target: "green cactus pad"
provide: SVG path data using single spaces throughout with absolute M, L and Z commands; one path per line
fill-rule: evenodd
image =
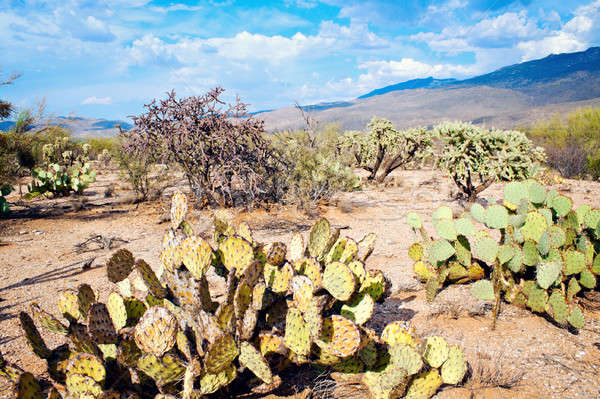
M 160 307 L 152 307 L 146 311 L 135 328 L 134 338 L 137 345 L 142 351 L 153 354 L 159 357 L 175 346 L 178 327 L 177 319 L 166 308 Z
M 78 353 L 69 360 L 66 369 L 66 374 L 78 374 L 87 376 L 91 378 L 95 381 L 101 384 L 103 383 L 106 377 L 106 371 L 102 362 L 101 359 L 94 355 L 87 353 Z
M 546 218 L 540 213 L 535 211 L 530 211 L 527 215 L 525 223 L 521 230 L 524 240 L 531 240 L 537 242 L 545 230 L 546 232 L 548 225 Z
M 348 237 L 345 237 L 346 243 L 343 251 L 339 259 L 339 261 L 343 263 L 348 264 L 355 260 L 358 254 L 359 249 L 358 245 L 355 241 Z
M 90 377 L 85 375 L 77 374 L 69 374 L 66 378 L 66 387 L 69 393 L 77 397 L 84 397 L 84 395 L 90 395 L 91 397 L 95 397 L 99 396 L 102 392 L 102 387 L 95 381 Z
M 467 267 L 472 263 L 471 247 L 469 242 L 467 238 L 463 236 L 459 236 L 454 244 L 455 251 L 458 262 L 462 265 Z
M 411 227 L 415 229 L 419 229 L 423 226 L 422 225 L 421 217 L 417 214 L 413 212 L 409 212 L 406 217 L 406 223 Z
M 429 256 L 429 261 L 432 265 L 436 265 L 439 262 L 443 262 L 455 254 L 455 248 L 447 240 L 441 239 L 433 242 L 428 252 Z
M 108 280 L 114 283 L 117 283 L 127 278 L 133 269 L 135 260 L 133 254 L 129 250 L 125 249 L 120 249 L 112 255 L 110 259 L 107 261 L 106 266 Z
M 584 224 L 586 228 L 592 230 L 596 230 L 597 226 L 600 221 L 600 210 L 596 209 L 591 209 L 585 214 L 584 219 Z
M 359 350 L 358 355 L 359 359 L 368 367 L 366 368 L 372 368 L 376 364 L 377 358 L 377 348 L 375 342 L 369 340 L 363 348 Z
M 506 184 L 504 188 L 504 205 L 511 210 L 515 211 L 523 198 L 528 198 L 528 193 L 526 185 L 521 182 L 513 181 Z
M 361 336 L 359 328 L 350 320 L 342 316 L 337 315 L 333 315 L 323 320 L 321 339 L 317 343 L 325 350 L 336 356 L 343 357 L 351 356 L 358 351 L 361 343 Z
M 537 249 L 539 253 L 543 256 L 546 256 L 551 247 L 551 245 L 550 236 L 548 231 L 545 231 L 540 237 L 537 244 Z
M 442 379 L 439 374 L 438 370 L 432 369 L 416 376 L 409 384 L 407 388 L 405 399 L 428 399 L 432 397 L 443 383 Z
M 548 289 L 557 279 L 562 269 L 562 264 L 558 262 L 552 261 L 547 262 L 542 262 L 537 268 L 537 274 L 536 279 L 539 286 L 544 289 Z
M 546 312 L 559 324 L 564 325 L 567 321 L 569 314 L 569 309 L 565 298 L 563 294 L 559 290 L 555 290 L 551 294 L 547 304 Z
M 448 279 L 451 281 L 460 281 L 466 278 L 468 278 L 469 274 L 467 269 L 459 263 L 457 262 L 451 262 L 449 266 L 449 270 Z
M 370 256 L 374 249 L 377 239 L 377 235 L 371 232 L 366 234 L 358 243 L 358 251 L 356 255 L 356 260 L 363 262 Z
M 485 223 L 489 228 L 496 229 L 505 229 L 508 225 L 508 211 L 504 206 L 500 205 L 491 205 L 485 212 Z
M 441 206 L 435 210 L 432 215 L 432 220 L 434 224 L 441 220 L 452 220 L 453 218 L 453 214 L 451 208 L 447 206 Z
M 172 198 L 170 213 L 171 219 L 171 226 L 173 230 L 177 230 L 177 229 L 183 221 L 187 213 L 188 208 L 187 199 L 181 191 L 177 190 L 174 194 Z
M 497 257 L 499 251 L 499 247 L 497 241 L 490 237 L 482 237 L 475 240 L 473 244 L 473 254 L 476 258 L 481 260 L 489 264 L 493 264 Z
M 42 393 L 39 383 L 31 373 L 26 372 L 21 374 L 17 377 L 14 389 L 14 398 L 21 399 L 45 399 L 45 397 Z
M 361 325 L 365 323 L 372 317 L 374 308 L 374 302 L 372 297 L 365 293 L 359 293 L 355 295 L 341 307 L 340 314 L 341 315 L 349 319 L 358 325 Z
M 546 190 L 543 186 L 536 182 L 532 182 L 529 186 L 529 199 L 532 203 L 537 204 L 542 204 L 546 198 Z
M 325 263 L 328 264 L 337 261 L 339 261 L 346 245 L 346 239 L 341 237 L 335 242 L 328 252 L 324 259 Z
M 206 241 L 199 237 L 189 237 L 181 243 L 182 259 L 185 266 L 190 272 L 195 279 L 200 280 L 208 270 L 211 264 L 213 255 L 212 249 Z
M 475 297 L 481 300 L 488 301 L 492 301 L 495 297 L 493 283 L 489 280 L 479 280 L 472 284 L 470 290 L 471 294 Z
M 564 274 L 569 275 L 576 274 L 581 272 L 585 269 L 586 265 L 586 260 L 585 255 L 583 252 L 571 249 L 564 252 Z
M 538 262 L 539 256 L 537 248 L 537 244 L 533 241 L 525 241 L 522 248 L 523 258 L 522 260 L 524 265 L 531 266 L 535 266 Z
M 369 270 L 363 282 L 360 287 L 359 292 L 366 292 L 372 297 L 374 301 L 380 300 L 385 293 L 386 287 L 385 277 L 383 276 L 382 272 L 378 270 L 377 271 Z
M 567 215 L 571 210 L 573 205 L 573 201 L 570 198 L 560 195 L 554 198 L 552 202 L 551 207 L 556 213 L 558 217 L 563 217 Z
M 292 351 L 300 355 L 307 356 L 310 352 L 310 347 L 311 343 L 309 326 L 305 321 L 300 310 L 293 308 L 289 308 L 285 320 L 285 334 L 284 341 L 286 346 Z
M 325 251 L 331 232 L 330 223 L 325 219 L 321 219 L 313 225 L 310 231 L 309 235 L 308 250 L 309 254 L 313 257 L 319 257 Z
M 486 212 L 484 207 L 478 203 L 474 203 L 471 207 L 470 212 L 471 216 L 477 221 L 481 223 L 485 223 L 485 216 Z
M 351 270 L 344 264 L 340 262 L 334 262 L 327 265 L 323 274 L 323 287 L 335 298 L 341 301 L 347 301 L 352 295 L 356 288 L 356 280 Z
M 152 269 L 144 260 L 138 259 L 135 264 L 136 268 L 143 280 L 145 285 L 153 296 L 161 299 L 167 296 L 167 292 L 166 288 L 162 285 Z
M 273 382 L 273 375 L 269 366 L 269 365 L 261 353 L 248 342 L 242 342 L 240 348 L 239 363 L 243 366 L 249 369 L 261 380 L 265 383 L 269 384 Z
M 580 285 L 588 289 L 594 289 L 596 286 L 597 280 L 596 282 L 596 277 L 592 272 L 587 269 L 584 269 L 580 274 L 579 281 Z
M 131 326 L 136 324 L 144 314 L 147 309 L 146 305 L 141 301 L 135 298 L 125 298 L 124 302 L 127 314 L 127 325 Z
M 240 237 L 227 237 L 220 245 L 220 249 L 222 256 L 223 265 L 230 271 L 235 268 L 235 272 L 236 276 L 241 277 L 247 268 L 254 261 L 254 252 L 250 243 Z
M 46 359 L 50 357 L 51 353 L 44 341 L 30 316 L 25 312 L 20 312 L 19 314 L 20 324 L 23 331 L 26 339 L 29 345 L 34 353 L 41 358 Z
M 115 344 L 118 340 L 117 334 L 112 320 L 105 304 L 96 302 L 90 307 L 87 320 L 88 328 L 88 332 L 96 344 Z
M 235 380 L 237 374 L 235 365 L 231 364 L 219 373 L 207 373 L 202 376 L 200 380 L 200 390 L 203 395 L 208 395 L 214 393 L 221 388 L 226 386 Z
M 64 325 L 52 315 L 48 313 L 41 309 L 37 303 L 33 303 L 31 306 L 33 317 L 37 320 L 40 325 L 48 330 L 61 335 L 68 335 L 68 328 Z
M 185 373 L 185 366 L 178 358 L 171 354 L 165 354 L 164 356 L 160 357 L 150 354 L 145 354 L 138 359 L 136 365 L 139 370 L 154 380 L 159 387 L 181 380 Z
M 558 226 L 551 226 L 548 231 L 550 235 L 550 246 L 553 248 L 559 248 L 565 245 L 566 239 L 566 234 L 564 230 L 560 227 Z
M 363 362 L 356 356 L 352 356 L 345 358 L 333 365 L 333 369 L 338 372 L 348 374 L 356 374 L 360 373 L 364 370 L 365 366 Z
M 458 346 L 453 346 L 449 348 L 448 358 L 442 366 L 441 371 L 441 376 L 444 383 L 447 384 L 455 385 L 461 382 L 466 374 L 467 368 L 467 363 L 462 352 Z
M 434 226 L 437 233 L 441 238 L 451 241 L 456 240 L 457 234 L 455 226 L 453 220 L 449 219 L 441 219 L 436 222 Z
M 548 301 L 548 295 L 546 289 L 542 289 L 535 287 L 531 289 L 528 295 L 527 301 L 527 305 L 532 311 L 537 312 L 544 312 L 546 308 L 546 305 Z
M 569 280 L 567 291 L 567 299 L 570 303 L 576 295 L 581 291 L 581 287 L 576 278 L 574 277 Z
M 457 234 L 464 236 L 471 236 L 475 234 L 475 230 L 471 219 L 468 215 L 468 214 L 464 216 L 455 220 L 455 226 Z
M 570 325 L 577 329 L 580 329 L 584 327 L 585 321 L 584 315 L 581 309 L 577 306 L 575 306 L 572 310 L 567 320 L 568 321 Z
M 355 277 L 357 284 L 363 284 L 366 277 L 367 277 L 367 273 L 364 264 L 360 261 L 356 260 L 351 262 L 347 265 L 350 270 L 351 270 Z
M 499 246 L 498 256 L 498 260 L 500 264 L 504 264 L 510 261 L 516 254 L 519 249 L 518 246 L 511 244 L 505 244 Z
M 96 302 L 96 295 L 92 289 L 88 284 L 80 284 L 78 288 L 77 295 L 77 300 L 79 309 L 82 319 L 85 319 L 90 308 L 92 304 Z
M 206 356 L 204 361 L 206 370 L 210 373 L 218 373 L 227 368 L 239 354 L 239 350 L 232 336 L 228 334 L 222 334 L 211 344 L 207 351 Z
M 306 250 L 303 238 L 300 233 L 295 233 L 292 238 L 288 247 L 287 259 L 293 263 L 300 259 L 304 257 L 305 251 Z
M 428 364 L 432 367 L 437 368 L 441 366 L 448 358 L 449 349 L 447 344 L 445 340 L 441 337 L 437 336 L 433 336 L 426 339 L 423 354 L 423 358 L 427 364 Z

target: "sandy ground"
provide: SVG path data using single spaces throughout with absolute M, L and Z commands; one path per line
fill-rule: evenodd
M 504 305 L 495 332 L 490 329 L 490 305 L 476 302 L 469 294 L 467 287 L 454 286 L 442 291 L 431 305 L 425 301 L 422 285 L 413 278 L 412 267 L 407 251 L 413 240 L 412 232 L 405 222 L 406 213 L 416 211 L 427 221 L 434 209 L 447 204 L 459 214 L 465 205 L 451 197 L 454 191 L 451 181 L 436 171 L 400 171 L 392 177 L 392 184 L 337 196 L 331 204 L 321 206 L 309 216 L 290 207 L 275 207 L 269 210 L 234 211 L 236 219 L 248 221 L 256 238 L 262 241 L 288 241 L 293 232 L 300 230 L 306 235 L 313 221 L 322 215 L 337 227 L 348 226 L 342 232 L 357 240 L 371 230 L 378 235 L 377 247 L 368 262 L 368 267 L 381 269 L 392 279 L 392 295 L 386 303 L 377 307 L 373 326 L 398 319 L 410 320 L 423 335 L 443 335 L 450 343 L 462 345 L 473 370 L 471 379 L 465 382 L 465 389 L 445 389 L 437 397 L 522 398 L 600 398 L 600 313 L 586 310 L 586 327 L 576 334 L 554 325 L 543 317 L 509 305 Z M 125 247 L 154 267 L 158 266 L 161 240 L 169 225 L 165 223 L 169 201 L 169 190 L 158 200 L 137 205 L 131 203 L 131 192 L 118 188 L 113 198 L 104 198 L 104 188 L 117 180 L 115 174 L 102 174 L 82 198 L 32 201 L 28 214 L 16 206 L 12 218 L 0 220 L 0 352 L 8 359 L 29 370 L 42 375 L 46 366 L 30 352 L 18 325 L 18 313 L 34 302 L 57 316 L 57 292 L 87 282 L 100 294 L 100 300 L 105 300 L 113 285 L 107 281 L 103 264 L 116 248 Z M 576 205 L 587 204 L 599 208 L 600 183 L 566 181 L 554 187 L 572 198 Z M 118 238 L 128 242 L 115 241 L 110 250 L 91 243 L 87 252 L 78 253 L 75 246 L 94 235 Z M 190 220 L 196 232 L 210 232 L 212 210 L 192 211 Z M 482 198 L 501 198 L 502 186 L 497 184 L 484 191 Z M 49 346 L 54 347 L 62 342 L 58 337 L 41 331 Z M 11 389 L 0 381 L 0 397 L 7 397 Z M 84 270 L 81 264 L 93 258 L 91 268 Z

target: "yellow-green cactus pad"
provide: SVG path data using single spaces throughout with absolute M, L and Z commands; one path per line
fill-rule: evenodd
M 64 325 L 52 315 L 48 313 L 41 309 L 37 303 L 33 303 L 31 306 L 32 313 L 34 317 L 38 322 L 41 326 L 57 334 L 66 335 L 68 334 L 68 328 Z
M 391 358 L 391 362 L 394 367 L 399 367 L 403 369 L 407 372 L 407 375 L 414 375 L 421 371 L 424 365 L 421 355 L 412 347 L 406 344 L 400 344 L 402 343 L 391 346 L 389 350 Z
M 35 378 L 31 373 L 26 372 L 19 375 L 15 385 L 14 393 L 14 397 L 18 399 L 45 399 L 45 396 L 43 395 L 39 384 Z
M 86 375 L 76 374 L 69 374 L 66 378 L 66 386 L 69 393 L 76 397 L 86 397 L 83 395 L 89 395 L 92 397 L 96 397 L 102 393 L 102 387 L 95 381 L 90 377 Z
M 230 364 L 223 370 L 217 373 L 207 373 L 202 376 L 200 380 L 200 390 L 202 394 L 207 395 L 211 394 L 215 392 L 221 388 L 228 385 L 236 378 L 237 374 L 235 365 Z
M 125 298 L 124 302 L 127 313 L 128 320 L 127 325 L 135 325 L 139 321 L 146 311 L 147 309 L 146 305 L 141 301 L 135 298 Z
M 287 258 L 289 262 L 293 263 L 300 259 L 304 257 L 305 251 L 305 246 L 303 238 L 300 233 L 296 233 L 293 235 L 287 250 Z
M 142 278 L 146 286 L 153 296 L 157 298 L 164 298 L 167 294 L 167 290 L 160 282 L 151 267 L 142 259 L 137 259 L 135 266 L 137 270 Z
M 88 332 L 96 344 L 113 344 L 117 343 L 117 334 L 112 320 L 105 304 L 96 302 L 89 308 L 87 321 L 88 325 Z
M 239 354 L 238 348 L 232 336 L 228 334 L 222 334 L 209 346 L 204 361 L 207 372 L 212 373 L 218 373 L 227 368 Z
M 96 295 L 92 289 L 88 284 L 82 284 L 78 286 L 77 296 L 78 306 L 82 319 L 85 319 L 90 308 L 92 304 L 96 302 Z
M 347 264 L 351 262 L 356 259 L 358 252 L 358 245 L 355 241 L 347 237 L 345 238 L 346 242 L 343 251 L 339 259 L 340 262 Z
M 358 292 L 365 292 L 369 294 L 376 302 L 385 294 L 386 288 L 386 284 L 385 279 L 382 272 L 378 270 L 370 270 L 367 274 Z
M 99 383 L 103 383 L 106 377 L 106 371 L 102 362 L 101 359 L 94 355 L 87 353 L 78 353 L 68 361 L 66 369 L 66 374 L 78 374 L 87 376 Z
M 289 288 L 289 284 L 291 279 L 294 275 L 294 269 L 289 263 L 285 263 L 280 269 L 273 265 L 267 264 L 266 263 L 263 271 L 265 282 L 272 291 L 276 293 L 282 294 L 287 292 Z
M 281 242 L 275 242 L 266 246 L 264 249 L 266 256 L 266 262 L 273 265 L 277 266 L 281 266 L 285 261 L 287 249 L 285 244 Z
M 409 383 L 406 394 L 405 399 L 429 399 L 435 394 L 443 382 L 437 369 L 431 369 L 420 374 Z
M 135 328 L 134 336 L 136 344 L 142 351 L 153 354 L 159 357 L 175 346 L 178 324 L 176 319 L 171 312 L 162 307 L 152 307 L 146 311 Z
M 428 280 L 435 275 L 434 274 L 434 273 L 430 266 L 426 263 L 422 261 L 418 261 L 414 263 L 413 268 L 414 271 L 419 280 L 423 281 L 427 281 Z
M 321 219 L 313 225 L 310 231 L 309 235 L 308 250 L 309 254 L 313 257 L 319 257 L 325 251 L 328 241 L 330 237 L 331 231 L 329 222 L 325 219 Z
M 422 246 L 420 243 L 416 242 L 409 247 L 408 253 L 411 258 L 416 262 L 421 260 L 423 256 L 424 251 Z
M 333 365 L 333 369 L 338 372 L 349 374 L 357 374 L 362 372 L 365 368 L 364 364 L 359 357 L 355 356 L 351 356 L 346 358 L 342 359 L 337 363 Z
M 271 353 L 275 353 L 285 355 L 288 349 L 285 347 L 284 338 L 281 336 L 271 332 L 261 332 L 258 337 L 258 341 L 261 354 L 265 356 Z
M 359 328 L 350 320 L 342 316 L 337 315 L 333 315 L 324 319 L 323 322 L 321 338 L 318 343 L 327 351 L 337 356 L 342 357 L 352 356 L 359 349 L 361 342 L 361 336 Z
M 310 353 L 311 340 L 310 337 L 310 330 L 307 323 L 305 321 L 300 310 L 295 308 L 289 308 L 286 317 L 285 334 L 284 341 L 286 346 L 292 351 L 299 355 L 306 356 Z
M 249 226 L 246 222 L 240 222 L 236 231 L 237 235 L 243 238 L 247 241 L 251 243 L 255 240 L 253 240 L 252 232 Z
M 366 278 L 367 274 L 364 264 L 360 261 L 352 261 L 347 264 L 348 268 L 351 270 L 355 277 L 357 284 L 362 284 Z
M 294 276 L 290 281 L 290 287 L 293 294 L 294 306 L 304 313 L 308 309 L 313 298 L 314 285 L 311 279 L 305 276 L 298 275 L 300 276 Z
M 112 255 L 106 264 L 107 276 L 109 280 L 114 283 L 117 283 L 127 278 L 133 269 L 135 260 L 133 254 L 129 250 L 125 249 L 120 249 Z
M 239 362 L 242 366 L 246 367 L 250 370 L 261 380 L 265 383 L 269 384 L 273 382 L 273 375 L 267 362 L 261 353 L 248 342 L 242 342 L 240 348 Z
M 532 211 L 527 214 L 525 223 L 521 230 L 524 240 L 531 240 L 537 243 L 541 236 L 548 228 L 548 224 L 546 219 L 540 212 Z
M 449 348 L 448 358 L 442 366 L 441 371 L 441 376 L 444 383 L 447 384 L 455 385 L 461 382 L 466 374 L 467 368 L 467 363 L 462 352 L 458 346 L 453 346 Z
M 107 309 L 114 326 L 117 331 L 123 328 L 127 325 L 128 316 L 124 301 L 122 297 L 118 293 L 114 292 L 109 295 L 107 302 Z
M 374 308 L 374 299 L 368 294 L 363 292 L 354 295 L 349 301 L 342 305 L 340 313 L 343 316 L 349 319 L 358 325 L 361 325 L 365 323 L 372 317 Z
M 162 357 L 158 357 L 152 354 L 145 354 L 137 360 L 137 368 L 155 381 L 158 386 L 161 387 L 165 385 L 182 379 L 186 369 L 183 363 L 175 356 L 170 354 L 166 354 Z
M 381 340 L 386 343 L 390 346 L 401 344 L 406 344 L 412 347 L 412 348 L 416 348 L 420 343 L 420 342 L 413 327 L 409 326 L 404 322 L 400 321 L 395 321 L 386 325 L 381 335 Z
M 322 281 L 323 277 L 322 270 L 320 263 L 315 260 L 311 258 L 305 258 L 298 261 L 294 264 L 294 268 L 301 274 L 306 276 L 312 280 L 314 285 L 315 289 L 319 289 L 322 285 Z
M 181 191 L 177 190 L 174 194 L 172 198 L 170 214 L 171 216 L 171 226 L 173 230 L 177 229 L 183 221 L 187 213 L 188 209 L 187 199 Z
M 341 301 L 347 301 L 352 295 L 356 288 L 356 280 L 351 270 L 344 264 L 340 262 L 334 262 L 327 265 L 323 274 L 323 287 L 335 298 Z
M 189 237 L 181 243 L 183 259 L 182 259 L 185 266 L 190 272 L 195 279 L 200 280 L 208 270 L 212 261 L 213 252 L 211 247 L 206 241 L 199 237 Z
M 240 237 L 227 237 L 220 245 L 220 249 L 222 256 L 223 265 L 229 270 L 235 269 L 236 276 L 241 277 L 247 268 L 254 261 L 254 252 L 250 243 Z
M 449 350 L 448 346 L 446 342 L 442 337 L 436 336 L 426 338 L 425 345 L 423 356 L 424 360 L 432 367 L 437 368 L 441 366 L 448 358 Z
M 340 261 L 341 256 L 344 250 L 346 243 L 346 238 L 339 237 L 335 242 L 328 252 L 324 259 L 326 264 L 337 261 Z

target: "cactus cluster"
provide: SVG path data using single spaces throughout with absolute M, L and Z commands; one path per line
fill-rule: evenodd
M 79 149 L 81 153 L 77 155 L 71 150 L 67 149 L 70 143 L 68 136 L 61 139 L 57 139 L 54 144 L 47 144 L 43 146 L 43 157 L 46 167 L 44 168 L 37 168 L 32 171 L 33 182 L 28 186 L 28 192 L 27 197 L 31 198 L 49 193 L 55 196 L 65 196 L 73 192 L 80 194 L 95 180 L 96 172 L 91 169 L 88 156 L 90 145 L 86 143 Z
M 539 163 L 545 160 L 545 153 L 542 147 L 535 147 L 524 133 L 517 131 L 507 131 L 481 128 L 470 123 L 455 122 L 441 124 L 433 128 L 436 135 L 442 140 L 444 145 L 439 160 L 439 166 L 447 171 L 461 192 L 471 201 L 494 182 L 499 180 L 508 181 L 526 179 L 534 176 L 539 168 Z
M 600 272 L 600 210 L 584 205 L 574 209 L 571 199 L 553 190 L 548 191 L 536 181 L 529 180 L 520 182 L 509 182 L 504 188 L 504 199 L 501 205 L 490 201 L 486 209 L 478 203 L 473 204 L 469 211 L 455 219 L 450 208 L 444 206 L 435 211 L 431 220 L 439 238 L 433 239 L 428 235 L 419 216 L 413 212 L 408 215 L 407 221 L 419 239 L 409 247 L 409 255 L 414 261 L 414 271 L 419 278 L 426 282 L 427 298 L 432 299 L 444 284 L 476 281 L 471 288 L 472 295 L 484 300 L 495 300 L 494 313 L 494 324 L 501 298 L 510 303 L 527 308 L 534 312 L 546 314 L 559 325 L 572 327 L 578 329 L 584 326 L 584 317 L 576 296 L 583 290 L 591 290 L 597 288 L 597 276 Z M 484 225 L 488 228 L 476 231 L 474 221 Z
M 305 364 L 331 368 L 342 373 L 365 373 L 365 382 L 375 398 L 395 398 L 407 391 L 410 398 L 430 398 L 442 383 L 454 384 L 463 379 L 466 366 L 459 349 L 448 349 L 442 339 L 429 339 L 423 345 L 412 331 L 397 322 L 388 325 L 380 336 L 366 325 L 373 314 L 375 302 L 385 299 L 387 283 L 381 271 L 367 270 L 364 263 L 375 247 L 376 236 L 371 232 L 358 242 L 341 235 L 323 218 L 311 228 L 307 244 L 298 232 L 287 246 L 279 241 L 265 245 L 254 240 L 249 225 L 242 223 L 235 227 L 225 219 L 215 217 L 214 247 L 194 233 L 186 220 L 187 204 L 185 196 L 178 192 L 172 197 L 171 228 L 164 238 L 160 270 L 155 274 L 149 265 L 126 249 L 119 249 L 106 263 L 107 279 L 116 285 L 104 304 L 86 283 L 60 294 L 58 306 L 67 324 L 33 304 L 31 317 L 25 312 L 20 313 L 21 326 L 33 352 L 47 361 L 48 373 L 56 383 L 49 393 L 54 398 L 139 398 L 160 395 L 177 395 L 185 399 L 221 394 L 231 396 L 241 392 L 262 395 L 277 389 L 282 382 L 280 373 L 290 366 Z M 1 360 L 0 374 L 14 381 L 18 398 L 42 398 L 42 389 L 34 377 Z M 70 343 L 49 350 L 33 321 L 44 328 L 70 338 Z M 211 289 L 207 277 L 211 269 L 226 280 L 224 292 Z

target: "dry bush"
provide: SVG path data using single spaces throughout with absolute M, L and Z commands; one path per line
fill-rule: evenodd
M 473 390 L 494 387 L 507 388 L 509 389 L 520 385 L 525 373 L 517 368 L 513 360 L 505 358 L 504 352 L 500 351 L 492 352 L 487 352 L 477 351 L 473 359 L 469 361 L 469 368 L 466 381 L 463 387 Z
M 547 160 L 548 165 L 558 171 L 564 178 L 583 178 L 589 171 L 588 160 L 597 152 L 582 145 L 575 137 L 570 136 L 563 145 L 552 145 L 550 144 L 546 146 Z

